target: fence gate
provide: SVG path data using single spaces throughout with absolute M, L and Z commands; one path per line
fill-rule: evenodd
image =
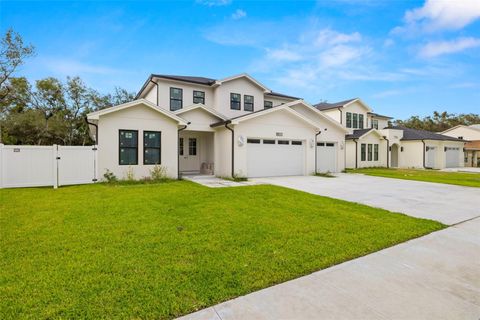
M 95 146 L 14 146 L 0 144 L 0 188 L 47 186 L 51 186 L 56 187 L 60 185 L 84 184 L 96 182 L 97 177 L 97 150 Z

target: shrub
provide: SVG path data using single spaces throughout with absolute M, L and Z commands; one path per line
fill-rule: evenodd
M 112 172 L 108 169 L 107 168 L 103 176 L 106 182 L 110 183 L 117 182 L 118 180 L 114 173 Z
M 126 171 L 125 174 L 125 180 L 129 182 L 135 181 L 135 178 L 133 168 L 130 166 L 129 166 Z
M 150 177 L 151 181 L 155 181 L 156 182 L 160 181 L 164 181 L 168 179 L 167 176 L 166 169 L 167 168 L 161 165 L 155 165 L 150 171 Z

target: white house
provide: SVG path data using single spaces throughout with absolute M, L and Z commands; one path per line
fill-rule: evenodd
M 92 134 L 98 146 L 98 167 L 101 173 L 109 170 L 119 177 L 124 177 L 127 171 L 132 171 L 137 179 L 149 175 L 153 165 L 159 164 L 165 168 L 169 177 L 176 178 L 181 174 L 192 173 L 213 174 L 219 176 L 240 176 L 251 177 L 293 175 L 309 175 L 315 172 L 337 172 L 345 169 L 345 136 L 349 131 L 340 123 L 298 98 L 274 92 L 247 74 L 241 74 L 219 80 L 201 77 L 162 75 L 151 75 L 140 90 L 135 101 L 94 112 L 87 116 Z
M 444 135 L 468 141 L 466 142 L 464 149 L 464 165 L 467 167 L 480 167 L 480 124 L 476 124 L 468 126 L 462 125 L 455 126 L 440 133 Z
M 458 138 L 426 131 L 399 127 L 390 127 L 388 121 L 393 118 L 374 113 L 370 107 L 358 98 L 356 98 L 334 103 L 320 103 L 313 106 L 345 126 L 349 131 L 346 137 L 346 168 L 376 167 L 423 168 L 441 169 L 448 167 L 463 167 L 463 147 L 465 142 Z

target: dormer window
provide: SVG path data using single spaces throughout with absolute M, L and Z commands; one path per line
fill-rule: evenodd
M 230 101 L 231 109 L 234 110 L 241 110 L 241 95 L 236 93 L 230 93 Z
M 184 89 L 171 87 L 170 90 L 170 109 L 171 111 L 175 111 L 183 108 L 183 90 Z
M 244 111 L 254 111 L 254 97 L 250 95 L 244 95 Z
M 358 128 L 358 115 L 357 113 L 353 113 L 353 128 L 356 129 Z
M 274 102 L 265 100 L 264 103 L 264 109 L 268 109 L 273 107 L 273 103 Z
M 205 104 L 205 92 L 201 91 L 195 91 L 194 89 L 193 94 L 193 103 L 196 104 L 200 103 L 201 104 Z
M 359 121 L 358 125 L 359 129 L 363 129 L 364 127 L 364 116 L 363 114 L 359 114 L 359 118 L 358 121 Z

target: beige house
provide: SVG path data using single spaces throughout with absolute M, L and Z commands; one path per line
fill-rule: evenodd
M 318 172 L 337 172 L 345 169 L 345 134 L 349 132 L 344 126 L 302 100 L 298 98 L 274 92 L 247 74 L 242 74 L 219 80 L 201 77 L 162 75 L 151 75 L 140 90 L 135 101 L 91 113 L 87 116 L 92 134 L 96 139 L 98 147 L 98 165 L 100 174 L 108 170 L 120 178 L 125 177 L 128 171 L 138 178 L 149 176 L 154 165 L 162 165 L 170 178 L 176 178 L 183 174 L 211 174 L 224 177 L 235 176 L 252 177 L 292 175 L 308 175 Z
M 464 147 L 464 165 L 467 167 L 480 167 L 480 124 L 475 124 L 469 126 L 459 125 L 441 132 L 441 134 L 460 139 L 468 141 L 467 142 Z
M 388 121 L 393 118 L 374 113 L 372 109 L 360 99 L 356 98 L 334 103 L 320 103 L 313 106 L 345 126 L 349 132 L 346 136 L 345 161 L 347 168 L 382 167 L 417 168 L 424 168 L 441 169 L 451 167 L 463 167 L 463 148 L 465 141 L 457 138 L 421 130 L 389 126 Z

